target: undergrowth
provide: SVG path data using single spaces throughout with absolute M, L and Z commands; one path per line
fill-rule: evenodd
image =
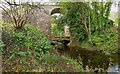
M 3 52 L 2 54 L 4 59 L 3 60 L 3 71 L 30 71 L 31 69 L 36 67 L 36 62 L 32 62 L 40 58 L 40 53 L 42 52 L 46 52 L 51 49 L 51 43 L 48 41 L 46 36 L 40 32 L 40 31 L 37 27 L 29 25 L 25 25 L 25 27 L 20 29 L 14 29 L 12 25 L 13 24 L 9 24 L 3 23 L 4 27 L 5 25 L 9 25 L 7 27 L 3 28 L 3 32 L 2 34 L 3 38 L 2 39 L 5 44 L 5 48 L 4 46 L 2 53 Z
M 42 62 L 39 62 L 41 64 L 42 63 L 41 68 L 42 66 L 42 69 L 46 72 L 83 72 L 82 62 L 80 60 L 80 63 L 76 62 L 78 61 L 69 57 L 63 56 L 65 55 L 61 55 L 55 50 L 51 50 L 53 51 L 47 52 L 47 54 L 44 54 L 40 56 L 42 57 L 38 60 Z
M 75 71 L 79 72 L 83 71 L 81 64 L 77 63 L 77 61 L 67 57 L 60 56 L 60 54 L 56 51 L 54 51 L 52 47 L 50 42 L 48 41 L 46 36 L 39 31 L 41 30 L 36 27 L 31 25 L 25 25 L 24 28 L 18 29 L 14 29 L 12 24 L 7 23 L 3 22 L 2 21 L 3 26 L 7 26 L 3 28 L 2 37 L 2 41 L 3 41 L 5 45 L 2 49 L 2 56 L 3 60 L 2 67 L 3 65 L 2 70 L 4 72 L 37 72 L 75 72 Z M 70 60 L 65 60 L 68 59 Z M 73 61 L 70 61 L 71 60 Z
M 108 33 L 100 34 L 99 35 L 95 33 L 91 36 L 92 42 L 96 44 L 97 45 L 92 46 L 94 45 L 91 45 L 87 39 L 81 42 L 83 43 L 79 44 L 81 47 L 86 47 L 100 51 L 100 50 L 103 51 L 111 53 L 117 53 L 118 51 L 118 33 L 117 28 L 111 28 L 106 32 Z

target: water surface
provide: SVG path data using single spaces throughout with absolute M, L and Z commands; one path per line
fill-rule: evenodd
M 111 55 L 107 55 L 104 53 L 102 53 L 98 51 L 93 50 L 89 50 L 84 48 L 73 46 L 75 47 L 69 47 L 65 45 L 63 45 L 60 43 L 58 43 L 56 47 L 58 50 L 58 52 L 62 54 L 63 55 L 70 57 L 74 59 L 76 59 L 79 61 L 77 62 L 82 61 L 84 69 L 87 70 L 91 71 L 92 72 L 99 72 L 97 71 L 106 72 L 118 72 L 118 56 L 117 54 Z

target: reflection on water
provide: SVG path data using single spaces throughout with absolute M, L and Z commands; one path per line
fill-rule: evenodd
M 62 46 L 62 50 L 57 50 L 60 51 L 58 52 L 66 56 L 71 57 L 74 59 L 77 59 L 79 61 L 80 60 L 79 57 L 79 55 L 82 59 L 83 66 L 85 70 L 88 70 L 92 72 L 118 72 L 118 56 L 116 55 L 109 55 L 109 56 L 94 50 L 95 51 L 88 50 L 84 48 L 78 47 L 74 47 Z M 58 47 L 62 45 L 61 44 L 59 45 L 60 44 L 57 45 L 58 49 L 60 48 Z
M 117 69 L 119 69 L 117 64 L 116 66 L 112 66 L 108 68 L 108 71 L 111 72 L 119 72 L 120 70 Z

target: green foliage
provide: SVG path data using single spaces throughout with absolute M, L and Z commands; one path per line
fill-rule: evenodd
M 6 46 L 5 45 L 3 41 L 2 40 L 2 28 L 0 27 L 0 54 L 2 54 L 1 50 L 2 52 L 2 47 Z M 3 26 L 1 24 L 2 21 L 0 21 L 0 26 Z
M 40 53 L 44 51 L 45 52 L 49 51 L 51 48 L 51 44 L 47 39 L 47 37 L 43 34 L 41 33 L 40 29 L 37 28 L 37 27 L 29 25 L 25 25 L 25 27 L 23 28 L 13 30 L 15 29 L 11 26 L 13 25 L 5 24 L 9 26 L 7 26 L 4 28 L 3 29 L 3 38 L 4 38 L 3 40 L 5 44 L 5 48 L 7 48 L 2 50 L 4 51 L 2 51 L 4 56 L 8 56 L 10 57 L 5 60 L 8 60 L 11 64 L 9 65 L 10 64 L 6 64 L 6 66 L 11 66 L 12 63 L 12 61 L 19 63 L 17 64 L 22 63 L 19 65 L 23 65 L 23 67 L 19 67 L 15 66 L 18 68 L 15 68 L 20 70 L 18 71 L 25 71 L 30 69 L 30 67 L 28 67 L 29 65 L 33 68 L 35 67 L 32 62 L 32 60 L 36 60 L 34 59 L 38 60 L 40 57 Z M 25 64 L 24 63 L 24 62 L 29 62 Z M 28 60 L 30 61 L 25 61 Z M 6 54 L 8 55 L 5 55 Z M 20 61 L 17 61 L 18 60 Z
M 46 52 L 48 53 L 41 55 L 41 58 L 39 60 L 44 62 L 42 63 L 41 67 L 46 69 L 44 70 L 47 72 L 51 71 L 49 72 L 57 72 L 55 71 L 60 72 L 68 72 L 69 68 L 77 72 L 83 72 L 82 63 L 80 65 L 77 61 L 77 60 L 72 59 L 68 57 L 62 55 L 61 57 L 59 54 L 59 53 L 54 51 L 54 53 L 50 53 L 53 51 L 49 52 Z
M 8 58 L 4 58 L 4 60 L 6 60 L 3 65 L 4 65 L 3 67 L 4 71 L 11 71 L 20 72 L 18 71 L 27 72 L 32 70 L 30 69 L 37 68 L 42 68 L 41 72 L 42 71 L 52 71 L 50 72 L 57 71 L 63 71 L 63 72 L 67 71 L 67 70 L 63 68 L 65 67 L 68 69 L 70 68 L 72 69 L 74 68 L 75 70 L 73 71 L 81 71 L 82 68 L 81 63 L 78 67 L 78 63 L 76 61 L 72 60 L 72 64 L 70 60 L 69 62 L 70 64 L 68 64 L 62 65 L 65 60 L 66 63 L 66 60 L 57 53 L 59 52 L 51 52 L 54 50 L 49 51 L 49 49 L 52 49 L 51 46 L 50 42 L 48 41 L 46 36 L 40 32 L 40 30 L 34 26 L 29 25 L 25 25 L 25 28 L 17 29 L 14 30 L 11 26 L 3 28 L 3 37 L 6 39 L 3 39 L 3 40 L 6 45 L 5 48 L 7 49 L 3 49 L 3 56 L 9 56 Z M 42 52 L 46 51 L 45 54 Z M 70 66 L 68 67 L 65 66 Z M 62 58 L 62 62 L 61 60 Z
M 32 46 L 35 47 L 34 50 L 41 51 L 41 50 L 45 50 L 45 51 L 51 48 L 50 42 L 48 41 L 46 36 L 45 35 L 41 33 L 39 29 L 35 27 L 35 28 L 32 26 L 26 26 L 26 28 L 28 31 L 28 36 L 29 36 L 27 40 L 29 43 L 28 45 L 27 43 L 28 47 L 30 45 L 31 48 Z M 33 49 L 32 47 L 31 49 Z M 34 42 L 34 43 L 33 44 L 33 42 Z
M 117 54 L 118 50 L 118 42 L 117 44 L 118 40 L 118 32 L 114 32 L 113 29 L 110 29 L 107 34 L 102 34 L 98 35 L 94 33 L 94 35 L 92 35 L 92 40 L 96 45 L 97 46 L 93 46 L 98 50 L 106 51 L 111 53 L 116 52 Z
M 10 56 L 8 60 L 14 60 L 15 59 L 15 55 L 13 53 L 12 56 Z
M 66 64 L 69 64 L 73 66 L 73 68 L 77 71 L 75 72 L 79 72 L 80 69 L 82 72 L 84 71 L 82 66 L 80 65 L 82 65 L 82 61 L 79 61 L 79 65 L 76 61 L 78 60 L 74 60 L 70 58 L 65 56 L 60 56 L 63 58 L 69 63 Z M 78 58 L 81 59 L 81 57 Z
M 51 35 L 54 36 L 64 36 L 64 24 L 60 23 L 60 19 L 61 21 L 60 17 L 62 17 L 61 13 L 58 18 L 56 15 L 52 16 L 51 23 L 52 21 L 51 26 Z M 56 18 L 57 18 L 57 19 L 56 20 Z
M 0 47 L 4 47 L 5 45 L 3 41 L 1 39 L 0 41 Z
M 27 52 L 17 52 L 19 53 L 15 53 L 22 56 L 26 56 Z
M 46 36 L 45 35 L 41 33 L 39 29 L 33 26 L 27 25 L 26 24 L 25 29 L 23 28 L 24 29 L 12 30 L 13 29 L 4 30 L 4 31 L 7 35 L 7 41 L 8 39 L 10 46 L 12 42 L 13 44 L 13 42 L 18 44 L 14 44 L 14 47 L 17 47 L 14 49 L 19 49 L 20 45 L 21 46 L 26 48 L 23 50 L 27 50 L 30 51 L 28 50 L 36 51 L 40 51 L 44 50 L 45 51 L 51 48 L 50 42 L 48 41 Z
M 67 26 L 70 26 L 70 29 L 69 29 L 72 36 L 73 36 L 77 39 L 84 39 L 86 34 L 85 30 L 83 28 L 83 24 L 80 17 L 80 13 L 78 11 L 78 5 L 76 5 L 81 3 L 73 3 L 67 2 L 69 3 L 61 3 L 62 9 L 63 12 L 61 12 L 65 15 L 63 16 L 61 16 L 59 23 L 59 24 L 63 24 L 62 23 L 69 25 Z M 68 9 L 69 7 L 69 11 Z
M 51 35 L 54 36 L 64 36 L 64 26 L 63 26 L 56 24 L 51 24 Z
M 115 19 L 115 23 L 118 24 L 118 17 Z
M 70 29 L 71 35 L 75 36 L 73 37 L 79 40 L 85 39 L 86 38 L 88 34 L 86 28 L 87 27 L 89 28 L 89 18 L 88 9 L 90 12 L 90 21 L 91 25 L 90 26 L 91 30 L 90 29 L 87 30 L 91 31 L 91 34 L 94 32 L 98 31 L 98 33 L 99 33 L 106 29 L 113 24 L 113 21 L 109 20 L 108 17 L 110 12 L 110 8 L 112 3 L 110 2 L 106 2 L 104 5 L 103 2 L 99 3 L 101 2 L 96 2 L 98 3 L 94 2 L 90 3 L 78 2 L 77 3 L 73 2 L 68 2 L 66 3 L 60 3 L 62 11 L 60 12 L 62 12 L 64 16 L 61 17 L 61 22 L 59 23 L 63 23 L 66 24 L 70 26 Z M 85 27 L 84 21 L 85 19 L 85 22 L 87 26 L 86 25 Z M 93 7 L 91 8 L 90 9 L 90 4 Z
M 116 43 L 117 37 L 117 33 L 113 32 L 109 32 L 109 34 L 107 30 L 111 30 L 108 28 L 111 28 L 114 22 L 107 17 L 109 17 L 111 8 L 112 2 L 104 2 L 106 3 L 100 2 L 93 2 L 89 3 L 88 1 L 88 3 L 80 2 L 74 3 L 76 2 L 71 2 L 67 3 L 60 3 L 62 11 L 60 12 L 63 12 L 64 16 L 62 17 L 61 18 L 61 23 L 66 23 L 70 26 L 70 30 L 71 34 L 77 41 L 82 41 L 77 43 L 82 46 L 84 45 L 86 48 L 86 46 L 90 46 L 95 47 L 95 49 L 111 52 L 113 52 L 111 51 L 117 52 L 117 41 Z M 90 45 L 88 42 L 90 41 L 86 39 L 89 39 L 89 34 L 91 34 L 91 38 L 92 42 L 96 44 L 96 46 Z M 86 42 L 84 44 L 84 41 L 88 41 Z M 87 13 L 89 13 L 90 11 L 90 14 Z M 88 11 L 89 9 L 89 12 Z
M 51 53 L 48 53 L 43 56 L 42 57 L 46 64 L 49 64 L 53 65 L 58 62 L 58 60 L 59 58 L 50 54 Z
M 89 49 L 94 49 L 99 51 L 102 50 L 100 51 L 105 51 L 111 53 L 117 53 L 118 51 L 118 45 L 119 47 L 118 42 L 119 41 L 118 38 L 119 37 L 118 34 L 119 34 L 117 30 L 117 27 L 116 29 L 111 27 L 110 27 L 108 31 L 106 32 L 108 33 L 103 34 L 105 33 L 102 33 L 98 35 L 98 33 L 97 32 L 93 33 L 93 36 L 92 34 L 91 38 L 93 42 L 94 43 L 97 45 L 90 45 L 88 41 L 88 39 L 86 39 L 82 41 L 80 42 L 82 43 L 77 43 L 80 45 L 78 46 L 84 47 L 91 48 Z
M 93 17 L 92 15 L 93 19 L 94 22 L 93 22 L 96 27 L 95 26 L 95 30 L 99 30 L 97 31 L 99 32 L 108 28 L 108 26 L 112 24 L 113 23 L 108 24 L 110 20 L 108 18 L 110 13 L 112 2 L 105 2 L 107 3 L 101 2 L 92 2 L 91 4 L 93 8 L 93 15 L 92 13 Z M 99 12 L 101 13 L 98 13 Z

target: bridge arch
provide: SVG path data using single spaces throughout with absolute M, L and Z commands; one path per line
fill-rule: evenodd
M 50 15 L 52 15 L 56 13 L 61 13 L 60 10 L 60 8 L 55 8 L 51 11 Z
M 50 20 L 51 32 L 51 37 L 57 36 L 59 36 L 58 32 L 59 34 L 60 32 L 57 28 L 56 30 L 53 28 L 57 27 L 57 24 L 55 22 L 56 18 L 57 20 L 61 14 L 60 9 L 60 7 L 54 7 L 51 9 L 50 16 L 51 14 Z M 53 38 L 51 38 L 51 39 L 52 39 Z
M 67 25 L 64 25 L 64 31 L 62 33 L 60 30 L 60 35 L 55 36 L 57 35 L 52 34 L 53 32 L 51 29 L 51 40 L 56 40 L 57 38 L 57 40 L 61 39 L 66 40 L 67 38 L 69 42 L 70 40 L 69 39 L 70 35 L 68 34 L 69 30 L 68 32 L 69 28 Z M 51 16 L 55 14 L 56 15 L 58 16 L 54 18 L 59 18 L 58 14 L 59 15 L 63 13 L 61 13 L 61 8 L 59 7 L 57 7 L 52 9 L 50 15 L 51 13 Z M 53 23 L 51 20 L 51 25 L 50 25 L 52 28 L 52 23 Z M 66 37 L 62 37 L 60 36 L 64 36 Z M 59 36 L 61 37 L 59 37 L 57 36 Z M 51 18 L 52 20 L 52 17 Z M 55 31 L 54 30 L 54 32 L 55 32 Z

